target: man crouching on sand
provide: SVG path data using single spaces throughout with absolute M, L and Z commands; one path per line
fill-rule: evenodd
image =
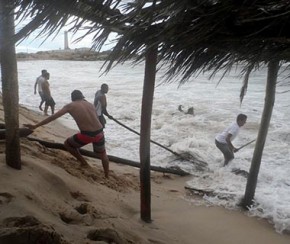
M 90 143 L 94 144 L 93 145 L 93 149 L 97 156 L 101 158 L 104 171 L 106 179 L 109 175 L 109 161 L 106 153 L 105 144 L 105 140 L 102 126 L 98 119 L 95 109 L 94 105 L 86 101 L 81 91 L 75 89 L 71 94 L 71 98 L 72 102 L 66 105 L 56 113 L 50 116 L 38 123 L 34 125 L 28 124 L 23 125 L 27 127 L 32 130 L 36 129 L 36 128 L 49 123 L 54 120 L 68 113 L 72 116 L 78 126 L 80 132 L 66 139 L 64 144 L 67 150 L 75 157 L 80 161 L 82 166 L 89 166 L 86 161 L 80 153 L 78 149 Z

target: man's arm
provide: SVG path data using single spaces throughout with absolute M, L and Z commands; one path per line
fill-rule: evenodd
M 36 90 L 38 82 L 37 83 L 38 79 L 36 79 L 36 81 L 34 85 L 34 94 L 36 94 Z
M 102 113 L 109 117 L 110 118 L 113 116 L 109 115 L 109 112 L 108 114 L 106 107 L 107 109 L 107 105 L 106 96 L 105 95 L 101 97 L 100 100 L 102 109 Z
M 47 124 L 56 119 L 60 117 L 69 112 L 69 108 L 67 104 L 66 106 L 65 106 L 60 110 L 54 114 L 50 116 L 38 123 L 34 125 L 30 124 L 25 124 L 23 125 L 27 127 L 32 130 L 33 130 L 43 125 Z
M 98 100 L 96 95 L 98 94 L 96 92 L 94 99 L 94 106 L 96 107 L 98 103 Z
M 231 151 L 235 152 L 236 150 L 236 149 L 233 145 L 231 141 L 232 134 L 228 134 L 227 138 L 226 136 L 226 141 Z

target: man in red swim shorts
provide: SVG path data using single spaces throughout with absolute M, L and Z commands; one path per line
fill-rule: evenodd
M 71 95 L 72 102 L 66 105 L 56 113 L 48 117 L 42 121 L 34 125 L 26 124 L 25 126 L 32 130 L 33 130 L 40 126 L 47 124 L 56 119 L 62 116 L 68 112 L 74 119 L 79 128 L 80 132 L 67 139 L 64 144 L 68 151 L 80 161 L 83 166 L 88 166 L 88 164 L 80 153 L 78 149 L 83 146 L 92 143 L 93 145 L 93 150 L 102 161 L 105 177 L 108 178 L 109 174 L 109 162 L 105 147 L 105 140 L 102 126 L 98 119 L 95 109 L 94 105 L 90 103 L 85 100 L 83 94 L 78 90 L 74 90 Z

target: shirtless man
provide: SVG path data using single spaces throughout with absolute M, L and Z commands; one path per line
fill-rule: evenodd
M 48 107 L 52 108 L 51 109 L 51 114 L 54 114 L 55 104 L 55 102 L 51 95 L 50 86 L 49 82 L 48 81 L 50 77 L 50 75 L 48 72 L 44 74 L 44 80 L 41 85 L 42 85 L 42 88 L 43 98 L 45 102 L 44 115 L 48 116 Z
M 105 177 L 108 178 L 109 174 L 109 161 L 106 153 L 105 144 L 105 140 L 103 132 L 103 128 L 101 124 L 98 119 L 94 106 L 90 103 L 85 100 L 83 94 L 78 90 L 74 90 L 71 94 L 71 98 L 72 102 L 66 105 L 56 113 L 48 117 L 35 125 L 27 124 L 23 125 L 32 130 L 36 129 L 36 128 L 49 123 L 54 120 L 68 113 L 72 116 L 78 126 L 80 132 L 66 139 L 64 144 L 67 150 L 75 157 L 80 161 L 82 166 L 88 166 L 88 164 L 80 153 L 78 149 L 90 143 L 94 144 L 93 145 L 93 149 L 97 156 L 102 159 L 102 164 L 104 171 Z

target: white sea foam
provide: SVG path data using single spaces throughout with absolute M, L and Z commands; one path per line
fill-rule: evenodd
M 177 83 L 160 85 L 162 73 L 157 75 L 152 116 L 152 130 L 151 139 L 165 146 L 178 153 L 190 153 L 207 162 L 209 166 L 209 171 L 203 172 L 196 172 L 194 166 L 190 163 L 176 160 L 173 154 L 151 143 L 151 165 L 170 166 L 177 165 L 193 174 L 193 178 L 187 184 L 194 187 L 211 189 L 222 196 L 230 193 L 230 198 L 206 196 L 208 202 L 231 208 L 235 207 L 243 196 L 246 184 L 246 178 L 240 175 L 236 175 L 231 172 L 234 168 L 249 171 L 254 148 L 254 143 L 236 153 L 236 158 L 228 167 L 221 167 L 223 159 L 221 154 L 214 144 L 215 135 L 235 120 L 236 115 L 241 112 L 248 115 L 248 121 L 234 142 L 237 147 L 257 137 L 260 122 L 264 104 L 266 77 L 266 68 L 251 75 L 248 91 L 240 107 L 239 94 L 242 81 L 233 73 L 227 75 L 217 87 L 220 76 L 218 73 L 214 80 L 208 80 L 208 76 L 204 75 L 192 79 L 187 83 L 179 88 Z M 23 61 L 18 63 L 20 92 L 20 103 L 34 110 L 38 110 L 39 96 L 33 94 L 33 86 L 36 78 L 40 73 L 41 69 L 47 69 L 51 75 L 50 81 L 52 94 L 56 102 L 56 109 L 60 108 L 70 100 L 70 94 L 73 89 L 81 89 L 87 100 L 92 102 L 96 91 L 102 83 L 108 83 L 110 90 L 107 96 L 109 113 L 122 123 L 137 131 L 140 129 L 140 117 L 144 70 L 143 64 L 133 67 L 128 64 L 118 66 L 105 76 L 100 76 L 99 69 L 103 62 L 49 61 Z M 284 77 L 288 75 L 284 73 L 280 75 L 274 108 L 263 155 L 255 197 L 256 203 L 249 211 L 251 215 L 264 217 L 273 222 L 277 232 L 290 231 L 290 176 L 290 115 L 289 111 L 290 101 L 289 95 L 290 85 Z M 109 119 L 105 130 L 108 154 L 139 161 L 139 136 L 129 131 Z M 183 105 L 185 111 L 190 107 L 194 107 L 194 116 L 178 111 L 178 105 Z M 61 120 L 66 125 L 76 129 L 75 125 L 69 115 Z

